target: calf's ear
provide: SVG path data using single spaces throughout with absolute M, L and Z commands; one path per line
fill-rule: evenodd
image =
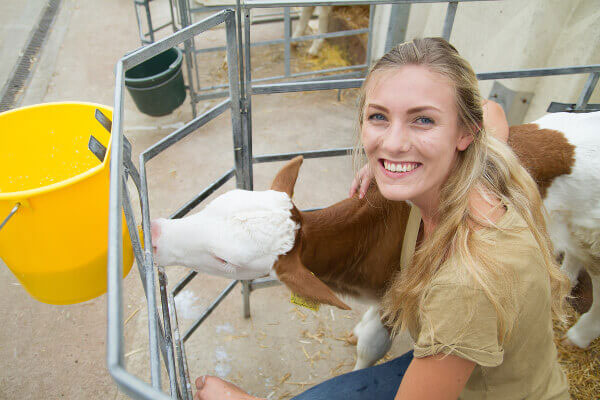
M 288 194 L 290 198 L 292 198 L 295 185 L 300 167 L 303 162 L 303 156 L 297 156 L 286 164 L 278 173 L 275 177 L 271 186 L 272 190 L 284 192 Z
M 320 303 L 332 305 L 345 310 L 350 310 L 351 308 L 339 299 L 327 285 L 320 280 L 304 266 L 300 258 L 299 246 L 297 244 L 288 254 L 280 256 L 274 267 L 275 271 L 279 280 L 283 283 L 293 292 L 301 296 Z

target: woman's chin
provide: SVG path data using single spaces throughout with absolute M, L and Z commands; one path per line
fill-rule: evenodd
M 385 180 L 376 179 L 379 190 L 383 197 L 389 200 L 394 201 L 407 201 L 412 198 L 411 194 L 412 190 L 406 190 L 410 188 L 403 187 L 399 185 L 392 185 L 383 181 Z

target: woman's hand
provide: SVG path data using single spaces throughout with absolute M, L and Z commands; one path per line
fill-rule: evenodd
M 361 168 L 355 177 L 352 183 L 349 193 L 349 197 L 351 197 L 358 191 L 358 197 L 363 198 L 368 188 L 373 177 L 373 174 L 368 164 Z
M 195 400 L 257 400 L 257 398 L 248 394 L 238 387 L 231 383 L 214 376 L 207 376 L 209 375 L 200 377 L 195 381 L 196 385 L 197 391 L 194 397 Z

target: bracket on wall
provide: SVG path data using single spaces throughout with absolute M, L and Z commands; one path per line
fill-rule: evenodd
M 488 99 L 495 101 L 502 106 L 507 118 L 509 126 L 521 124 L 530 105 L 534 93 L 516 91 L 508 88 L 499 82 L 494 80 L 493 86 L 488 97 Z
M 576 108 L 576 103 L 567 103 L 551 102 L 546 112 L 552 113 L 559 112 L 571 112 L 580 113 L 600 111 L 600 104 L 588 104 L 582 108 Z

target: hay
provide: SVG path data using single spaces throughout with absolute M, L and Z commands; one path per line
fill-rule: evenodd
M 554 322 L 555 341 L 558 351 L 558 359 L 569 381 L 570 393 L 572 399 L 577 400 L 587 400 L 600 398 L 600 338 L 596 339 L 588 348 L 584 349 L 563 345 L 561 341 L 567 331 L 574 323 L 579 318 L 579 314 L 570 307 L 568 320 L 565 324 L 556 321 Z

